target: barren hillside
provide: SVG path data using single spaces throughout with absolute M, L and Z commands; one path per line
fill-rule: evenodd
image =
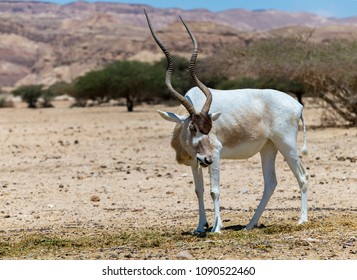
M 40 2 L 0 1 L 0 87 L 11 87 L 22 84 L 35 83 L 51 84 L 60 80 L 69 81 L 89 70 L 99 67 L 114 60 L 127 59 L 137 59 L 151 61 L 161 58 L 159 50 L 150 38 L 143 12 L 144 8 L 148 10 L 153 19 L 153 23 L 160 32 L 162 37 L 172 50 L 179 54 L 187 54 L 191 51 L 190 41 L 180 24 L 176 22 L 178 15 L 182 15 L 189 23 L 200 42 L 202 55 L 209 55 L 228 44 L 245 44 L 263 37 L 279 35 L 298 35 L 310 28 L 315 28 L 315 40 L 330 40 L 334 38 L 357 39 L 357 18 L 340 19 L 326 18 L 307 13 L 287 13 L 273 10 L 251 11 L 239 9 L 215 13 L 207 10 L 157 9 L 149 6 L 109 3 L 93 3 L 79 2 L 63 5 Z

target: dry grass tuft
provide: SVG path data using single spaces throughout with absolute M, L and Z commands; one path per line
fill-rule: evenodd
M 331 212 L 323 218 L 319 217 L 313 218 L 309 223 L 300 226 L 292 224 L 276 224 L 247 231 L 237 228 L 230 228 L 223 230 L 221 235 L 208 233 L 206 237 L 198 237 L 186 231 L 182 228 L 130 230 L 125 231 L 93 228 L 89 229 L 63 229 L 59 231 L 53 230 L 25 232 L 13 232 L 3 234 L 0 243 L 0 259 L 177 259 L 180 252 L 187 251 L 196 259 L 356 259 L 357 247 L 356 233 L 357 229 L 356 213 L 346 213 L 340 214 Z

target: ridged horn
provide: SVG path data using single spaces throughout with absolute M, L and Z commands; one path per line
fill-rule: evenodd
M 186 109 L 189 113 L 191 115 L 195 114 L 196 113 L 194 108 L 191 103 L 178 92 L 174 89 L 171 83 L 171 81 L 173 73 L 173 59 L 168 49 L 161 41 L 156 34 L 156 33 L 153 28 L 149 17 L 145 9 L 144 10 L 144 11 L 147 21 L 149 27 L 152 35 L 158 45 L 161 49 L 165 55 L 167 60 L 167 67 L 165 79 L 165 82 L 169 90 L 173 97 L 175 97 Z
M 201 112 L 204 113 L 208 113 L 209 110 L 212 102 L 212 95 L 210 91 L 198 78 L 195 72 L 196 60 L 197 60 L 198 52 L 198 44 L 196 39 L 185 22 L 184 21 L 180 15 L 180 18 L 188 33 L 189 34 L 193 44 L 194 48 L 190 61 L 189 69 L 192 78 L 195 83 L 201 90 L 205 95 L 206 97 L 206 101 L 203 107 Z

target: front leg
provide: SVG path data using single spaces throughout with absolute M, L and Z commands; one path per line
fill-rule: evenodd
M 199 209 L 199 220 L 197 228 L 194 233 L 205 233 L 205 227 L 208 227 L 208 225 L 205 212 L 204 199 L 204 184 L 203 179 L 202 168 L 198 168 L 196 164 L 195 166 L 191 166 L 193 177 L 194 178 L 195 190 L 197 196 Z
M 220 230 L 223 226 L 220 215 L 220 208 L 219 204 L 220 192 L 220 158 L 219 156 L 214 158 L 214 160 L 212 164 L 209 168 L 210 178 L 210 192 L 214 205 L 214 225 L 212 229 L 212 232 L 220 233 Z

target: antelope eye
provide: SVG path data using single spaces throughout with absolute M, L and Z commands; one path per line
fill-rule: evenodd
M 189 129 L 194 132 L 197 132 L 197 130 L 195 126 L 191 123 L 189 126 Z

